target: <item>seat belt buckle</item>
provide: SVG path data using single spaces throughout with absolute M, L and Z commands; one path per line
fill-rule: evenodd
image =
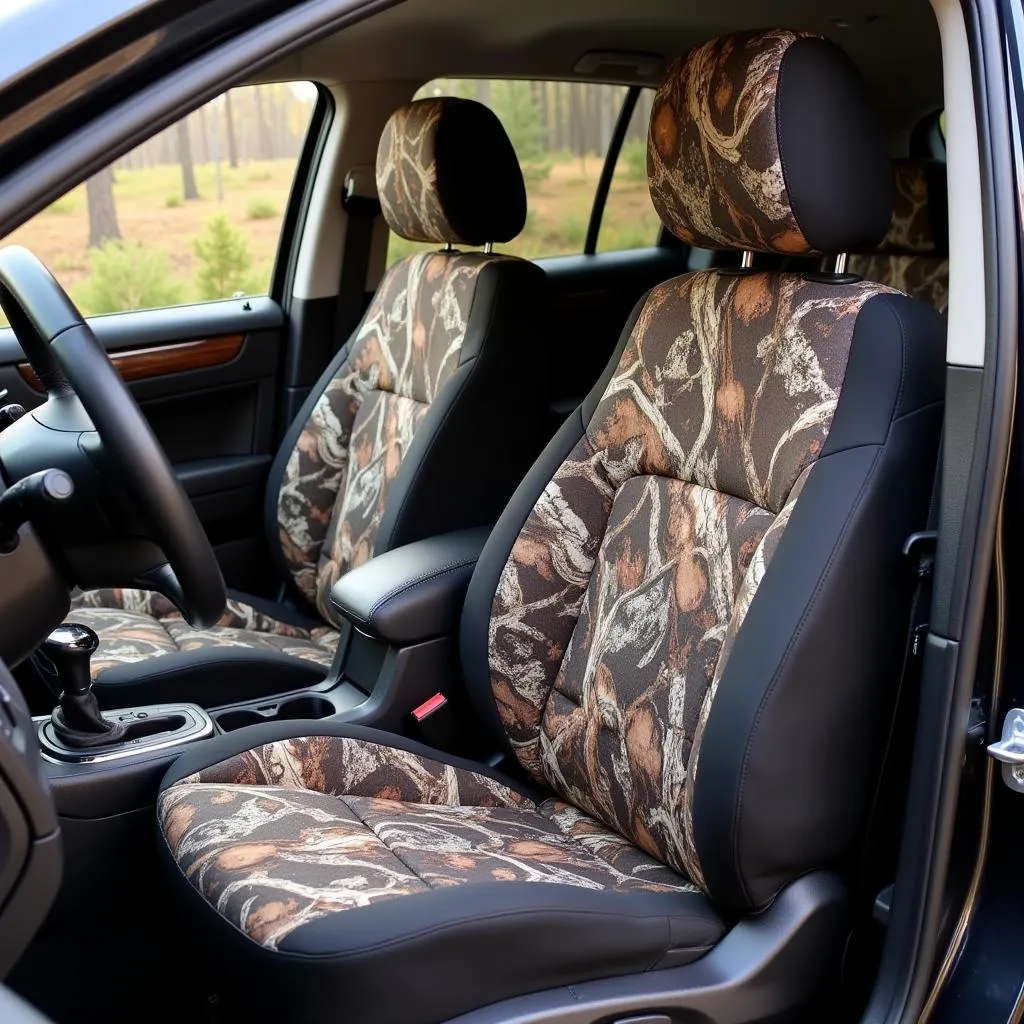
M 442 692 L 437 692 L 412 710 L 409 717 L 414 731 L 427 745 L 444 749 L 450 749 L 456 738 L 456 724 L 454 712 L 446 696 Z
M 346 213 L 373 218 L 380 214 L 381 209 L 376 186 L 375 169 L 367 165 L 357 165 L 349 170 L 346 176 L 342 193 L 341 204 Z
M 903 557 L 916 578 L 923 579 L 930 577 L 933 569 L 937 540 L 937 531 L 933 530 L 914 532 L 905 541 L 902 550 Z

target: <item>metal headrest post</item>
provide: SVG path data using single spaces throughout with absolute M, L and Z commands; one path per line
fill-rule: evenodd
M 846 273 L 848 254 L 846 253 L 838 253 L 835 257 L 833 273 L 837 275 L 842 275 Z
M 751 249 L 742 251 L 740 267 L 742 269 L 753 269 L 754 252 Z

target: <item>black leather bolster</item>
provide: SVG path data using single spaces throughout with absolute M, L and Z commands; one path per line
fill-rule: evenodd
M 405 645 L 456 632 L 467 587 L 480 553 L 490 532 L 489 528 L 476 528 L 439 535 L 396 548 L 377 556 L 343 576 L 331 591 L 331 601 L 341 614 L 360 631 L 395 645 Z

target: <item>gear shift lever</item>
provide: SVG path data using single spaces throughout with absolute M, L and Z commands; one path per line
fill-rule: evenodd
M 65 622 L 52 631 L 42 646 L 42 653 L 50 660 L 62 685 L 58 706 L 52 713 L 51 720 L 55 734 L 66 745 L 74 748 L 89 747 L 113 743 L 121 739 L 125 730 L 125 725 L 103 718 L 91 685 L 90 660 L 99 643 L 96 633 L 84 625 Z

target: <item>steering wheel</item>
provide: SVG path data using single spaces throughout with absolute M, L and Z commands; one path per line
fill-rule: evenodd
M 98 586 L 137 586 L 158 591 L 175 603 L 189 622 L 201 629 L 215 623 L 224 611 L 226 597 L 224 581 L 210 543 L 159 442 L 96 337 L 60 284 L 31 252 L 19 245 L 0 248 L 0 303 L 27 358 L 47 394 L 47 401 L 0 432 L 0 464 L 8 487 L 42 470 L 57 468 L 72 476 L 75 494 L 59 509 L 45 509 L 31 519 L 52 550 L 55 546 L 71 582 L 86 589 Z

